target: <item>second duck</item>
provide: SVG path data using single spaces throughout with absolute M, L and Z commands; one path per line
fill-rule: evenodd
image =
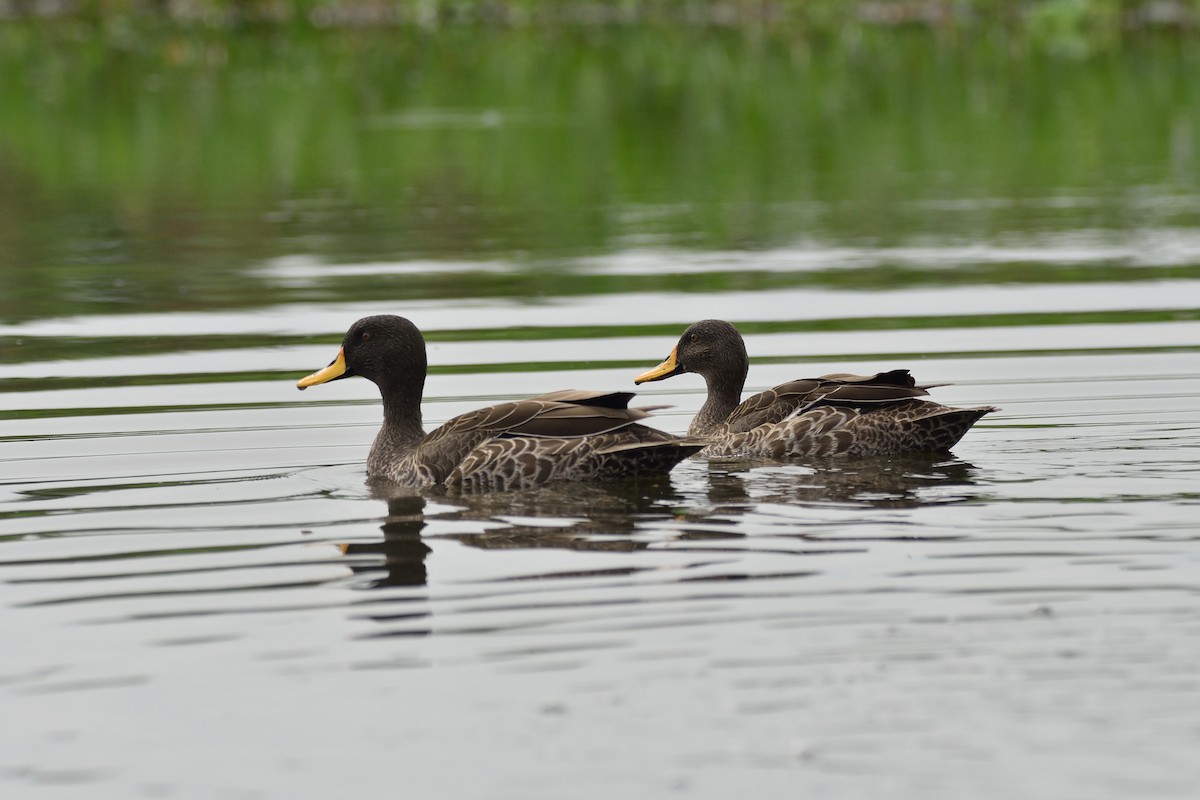
M 907 370 L 899 369 L 868 376 L 837 374 L 790 381 L 740 401 L 750 364 L 743 338 L 733 325 L 721 320 L 702 320 L 686 329 L 665 361 L 635 378 L 635 384 L 660 380 L 686 372 L 698 373 L 707 382 L 707 399 L 687 430 L 690 436 L 708 438 L 711 443 L 700 456 L 763 458 L 777 460 L 843 454 L 862 456 L 946 451 L 955 445 L 976 421 L 997 409 L 993 407 L 951 408 L 926 399 L 928 386 L 918 386 Z

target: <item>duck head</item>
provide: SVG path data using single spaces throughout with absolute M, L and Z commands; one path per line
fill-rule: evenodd
M 715 382 L 722 384 L 735 384 L 738 392 L 744 384 L 748 370 L 748 357 L 743 338 L 733 325 L 722 320 L 709 319 L 696 322 L 686 329 L 666 359 L 657 366 L 637 376 L 634 380 L 635 384 L 661 380 L 686 372 L 702 375 L 710 386 Z
M 368 379 L 384 390 L 399 384 L 415 385 L 423 389 L 427 365 L 425 342 L 418 328 L 406 318 L 392 315 L 378 315 L 359 319 L 348 330 L 334 360 L 326 367 L 299 380 L 296 385 L 301 391 L 311 386 L 357 375 Z

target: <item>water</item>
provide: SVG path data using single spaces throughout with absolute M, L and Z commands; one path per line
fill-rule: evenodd
M 1200 553 L 1196 533 L 1200 321 L 988 325 L 1034 307 L 1068 314 L 1192 310 L 1196 282 L 1135 282 L 1051 290 L 999 286 L 972 301 L 977 327 L 749 334 L 752 389 L 836 365 L 860 372 L 905 363 L 949 404 L 997 403 L 1004 411 L 981 422 L 950 455 L 783 466 L 685 462 L 664 485 L 571 488 L 474 498 L 436 493 L 389 499 L 362 481 L 362 463 L 380 415 L 369 383 L 347 380 L 299 395 L 292 380 L 327 362 L 343 327 L 375 304 L 283 305 L 257 313 L 136 314 L 16 323 L 2 333 L 26 342 L 121 337 L 155 342 L 159 352 L 23 362 L 3 367 L 3 533 L 0 556 L 6 651 L 2 689 L 7 718 L 0 775 L 17 795 L 163 796 L 330 795 L 397 781 L 414 793 L 493 796 L 723 795 L 739 786 L 843 796 L 1185 796 L 1195 775 Z M 673 326 L 719 312 L 740 320 L 849 319 L 898 306 L 915 320 L 936 316 L 956 290 L 613 295 L 539 300 L 433 301 L 396 305 L 430 332 L 432 369 L 425 407 L 430 426 L 479 403 L 566 387 L 622 388 L 670 348 L 673 336 L 625 334 L 626 324 Z M 700 380 L 690 375 L 642 391 L 642 400 L 671 402 L 657 424 L 681 432 L 702 401 Z M 593 334 L 517 340 L 489 336 L 516 326 L 587 325 Z M 643 253 L 583 270 L 674 271 L 680 259 Z M 170 352 L 172 338 L 220 335 L 242 346 Z M 821 262 L 821 250 L 765 253 L 764 262 Z M 274 336 L 319 336 L 319 344 L 273 344 Z M 265 265 L 270 280 L 297 280 L 297 271 Z M 460 341 L 437 341 L 443 329 L 476 331 Z
M 972 179 L 888 206 L 884 236 L 864 235 L 857 212 L 879 208 L 850 189 L 723 203 L 738 179 L 689 204 L 691 180 L 653 172 L 647 197 L 575 199 L 562 218 L 611 220 L 562 242 L 512 216 L 492 244 L 476 239 L 449 253 L 440 234 L 397 248 L 362 218 L 372 199 L 309 204 L 305 237 L 249 208 L 232 208 L 218 225 L 203 208 L 174 245 L 133 224 L 88 238 L 112 207 L 41 196 L 30 201 L 49 221 L 33 241 L 1 250 L 12 291 L 0 331 L 0 707 L 0 790 L 8 797 L 320 797 L 381 794 L 501 798 L 726 796 L 1085 798 L 1192 797 L 1200 732 L 1200 540 L 1196 539 L 1200 465 L 1200 244 L 1193 226 L 1198 185 L 1171 148 L 1134 147 L 1138 175 L 1175 164 L 1174 182 L 1140 182 L 1109 193 L 1079 162 L 1015 192 Z M 351 379 L 297 393 L 294 380 L 327 363 L 354 318 L 383 311 L 410 316 L 431 342 L 424 418 L 430 427 L 477 405 L 564 388 L 632 389 L 632 377 L 662 359 L 688 322 L 717 315 L 746 331 L 753 391 L 802 375 L 908 367 L 947 405 L 999 405 L 950 454 L 783 465 L 687 461 L 663 483 L 557 488 L 484 496 L 389 491 L 363 482 L 363 462 L 380 418 L 374 387 Z M 640 401 L 669 404 L 655 424 L 681 433 L 703 400 L 700 379 L 686 376 L 640 388 Z M 381 120 L 454 136 L 467 117 L 425 104 Z M 116 182 L 103 196 L 127 199 L 126 223 L 161 190 Z M 501 199 L 477 200 L 480 215 L 506 216 L 518 191 L 501 176 Z M 942 174 L 915 164 L 904 185 Z M 261 225 L 266 245 L 240 238 Z

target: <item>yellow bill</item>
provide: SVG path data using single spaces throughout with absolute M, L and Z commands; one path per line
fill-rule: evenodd
M 668 357 L 659 365 L 641 374 L 634 379 L 634 384 L 640 384 L 646 382 L 655 381 L 667 378 L 677 374 L 683 371 L 677 362 L 677 348 L 673 348 Z
M 348 372 L 343 348 L 339 348 L 336 358 L 326 367 L 301 379 L 297 383 L 297 388 L 303 390 L 311 386 L 328 382 L 344 376 Z

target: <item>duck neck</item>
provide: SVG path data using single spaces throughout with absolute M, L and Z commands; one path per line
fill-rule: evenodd
M 746 377 L 747 367 L 743 366 L 740 370 L 732 372 L 721 372 L 704 375 L 707 386 L 707 399 L 689 427 L 689 434 L 694 436 L 711 435 L 726 421 L 732 411 L 738 406 Z
M 375 444 L 375 449 L 385 446 L 389 451 L 410 450 L 416 447 L 425 436 L 422 420 L 421 407 L 424 380 L 406 384 L 402 381 L 380 385 L 383 403 L 383 424 Z

